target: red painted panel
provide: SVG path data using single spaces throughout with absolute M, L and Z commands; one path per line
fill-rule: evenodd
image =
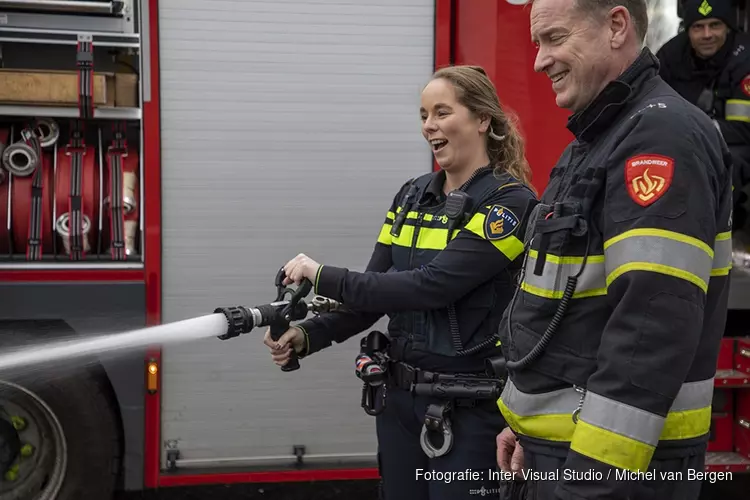
M 453 8 L 456 0 L 435 0 L 435 52 L 434 56 L 435 62 L 435 69 L 452 64 L 452 38 Z
M 494 83 L 503 105 L 517 115 L 520 128 L 526 141 L 527 155 L 533 174 L 533 182 L 540 194 L 546 185 L 552 168 L 565 147 L 573 137 L 565 127 L 570 113 L 557 107 L 549 79 L 542 73 L 535 73 L 533 68 L 537 50 L 530 40 L 529 7 L 512 5 L 503 0 L 456 0 L 455 18 L 455 64 L 474 64 L 483 66 Z
M 149 22 L 151 100 L 144 103 L 143 116 L 144 138 L 144 219 L 146 302 L 146 319 L 148 325 L 158 325 L 161 321 L 161 184 L 160 153 L 160 124 L 158 0 L 148 0 Z M 153 394 L 146 394 L 145 406 L 144 467 L 144 485 L 148 488 L 157 487 L 160 467 L 160 391 Z M 161 354 L 160 349 L 151 349 L 147 356 L 146 363 L 152 359 L 160 364 Z M 160 369 L 158 375 L 160 388 L 161 386 Z M 144 362 L 144 379 L 146 374 Z
M 750 390 L 745 389 L 741 390 L 736 390 L 735 396 L 736 406 L 734 423 L 735 451 L 745 458 L 750 458 Z
M 261 483 L 346 480 L 358 480 L 379 479 L 379 474 L 377 468 L 357 469 L 306 470 L 241 473 L 210 474 L 200 475 L 162 475 L 159 480 L 159 485 L 163 487 L 214 484 Z

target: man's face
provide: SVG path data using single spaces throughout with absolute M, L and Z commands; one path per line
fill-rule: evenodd
M 531 16 L 531 36 L 538 49 L 534 70 L 546 73 L 552 81 L 552 87 L 557 95 L 556 101 L 558 106 L 576 112 L 586 107 L 607 84 L 607 78 L 613 63 L 610 44 L 611 32 L 606 22 L 596 20 L 576 8 L 575 0 L 535 0 L 532 5 Z
M 718 52 L 725 43 L 729 29 L 727 25 L 722 21 L 716 18 L 710 18 L 698 21 L 691 25 L 688 32 L 691 44 L 697 56 L 704 59 L 710 58 Z

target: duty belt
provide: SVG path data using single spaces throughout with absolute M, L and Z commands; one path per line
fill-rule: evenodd
M 420 444 L 426 455 L 432 458 L 442 456 L 448 453 L 452 447 L 453 437 L 449 415 L 454 407 L 474 407 L 479 402 L 495 401 L 499 398 L 506 380 L 506 373 L 502 359 L 487 360 L 487 374 L 474 373 L 464 374 L 438 373 L 420 369 L 399 360 L 391 360 L 387 354 L 389 341 L 381 332 L 373 331 L 367 337 L 362 339 L 362 350 L 355 363 L 357 376 L 364 382 L 362 396 L 362 407 L 368 415 L 376 415 L 382 413 L 386 406 L 386 395 L 389 386 L 406 390 L 415 395 L 436 398 L 442 401 L 428 405 L 420 438 Z M 442 434 L 442 446 L 434 446 L 431 440 L 429 432 Z

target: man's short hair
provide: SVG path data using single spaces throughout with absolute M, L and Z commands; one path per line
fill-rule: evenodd
M 644 41 L 648 30 L 648 10 L 646 0 L 575 0 L 577 7 L 585 13 L 595 16 L 605 13 L 617 6 L 624 6 L 629 12 L 633 20 L 636 33 L 641 44 Z

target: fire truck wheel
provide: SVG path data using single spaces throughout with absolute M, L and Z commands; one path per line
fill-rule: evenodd
M 113 399 L 105 381 L 95 370 L 88 368 L 62 374 L 48 374 L 17 378 L 12 381 L 0 381 L 0 404 L 18 432 L 21 442 L 21 452 L 15 463 L 0 481 L 0 500 L 68 500 L 86 498 L 107 500 L 113 498 L 120 457 L 119 423 L 114 410 Z

